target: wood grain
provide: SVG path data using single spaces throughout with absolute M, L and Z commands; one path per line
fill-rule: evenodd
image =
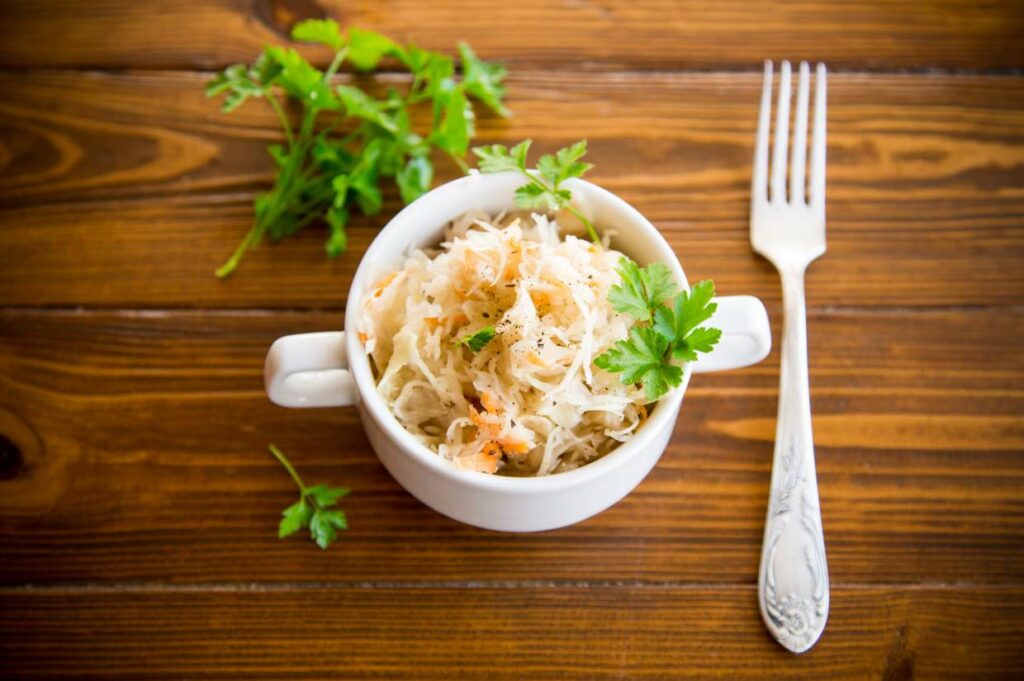
M 0 302 L 21 306 L 204 307 L 340 307 L 359 256 L 398 204 L 392 195 L 380 216 L 353 220 L 350 252 L 333 263 L 323 258 L 323 230 L 314 228 L 289 241 L 251 253 L 235 277 L 223 283 L 210 276 L 249 227 L 252 196 L 272 178 L 263 147 L 279 135 L 272 115 L 257 103 L 224 117 L 201 95 L 201 74 L 98 74 L 0 74 Z M 1024 79 L 923 75 L 876 76 L 839 74 L 830 77 L 828 254 L 813 266 L 808 288 L 811 306 L 1017 305 L 1024 291 Z M 511 141 L 531 136 L 544 151 L 581 137 L 590 138 L 595 180 L 630 201 L 662 228 L 692 278 L 712 277 L 726 293 L 751 293 L 776 302 L 780 293 L 773 269 L 750 251 L 746 228 L 759 74 L 667 74 L 587 75 L 521 72 L 512 80 L 510 104 L 517 116 L 508 121 L 485 117 L 480 121 L 480 142 Z M 453 177 L 453 168 L 441 165 L 441 179 Z
M 190 589 L 173 591 L 64 589 L 0 591 L 0 656 L 5 660 L 6 678 L 29 679 L 213 678 L 478 679 L 671 679 L 682 678 L 860 680 L 867 679 L 1017 679 L 1024 671 L 1024 634 L 1018 625 L 1024 615 L 1024 589 L 997 589 L 856 587 L 833 589 L 829 628 L 815 649 L 797 658 L 773 643 L 758 622 L 754 588 L 588 587 L 553 585 L 541 588 L 406 589 L 398 588 L 211 591 Z
M 261 360 L 272 339 L 286 333 L 341 328 L 341 315 L 326 313 L 80 313 L 6 311 L 0 313 L 0 433 L 20 448 L 21 459 L 0 471 L 0 583 L 107 582 L 401 582 L 533 580 L 753 584 L 759 555 L 777 396 L 777 354 L 756 368 L 695 378 L 672 444 L 656 469 L 625 502 L 574 528 L 535 535 L 511 536 L 468 528 L 434 513 L 401 490 L 381 467 L 361 432 L 355 410 L 287 410 L 271 405 L 262 393 Z M 812 387 L 822 501 L 832 581 L 837 584 L 918 582 L 1019 584 L 1024 575 L 1024 351 L 1019 342 L 1024 316 L 1003 311 L 966 310 L 938 312 L 830 312 L 813 314 L 809 322 Z M 345 503 L 353 527 L 330 552 L 321 552 L 304 540 L 278 541 L 274 533 L 277 512 L 295 496 L 290 481 L 264 449 L 270 440 L 285 448 L 308 479 L 348 485 L 356 491 Z
M 1024 4 L 1010 0 L 864 0 L 566 0 L 427 2 L 419 0 L 10 0 L 0 3 L 0 676 L 4 679 L 326 678 L 507 679 L 1024 679 L 1024 265 Z M 778 354 L 758 367 L 694 379 L 672 443 L 654 471 L 624 502 L 578 526 L 548 533 L 511 536 L 469 528 L 434 513 L 403 491 L 378 464 L 352 410 L 285 410 L 268 404 L 260 371 L 266 346 L 282 334 L 340 328 L 349 283 L 358 260 L 399 201 L 390 193 L 380 217 L 355 219 L 346 257 L 325 261 L 322 228 L 253 253 L 228 283 L 211 276 L 249 226 L 252 198 L 272 181 L 264 146 L 281 138 L 275 119 L 257 103 L 225 116 L 201 92 L 213 70 L 254 56 L 301 18 L 324 15 L 446 52 L 466 38 L 482 56 L 509 64 L 511 120 L 479 117 L 479 142 L 510 142 L 531 136 L 543 152 L 588 137 L 596 180 L 638 207 L 662 229 L 693 279 L 713 277 L 722 292 L 759 294 L 780 326 L 778 283 L 772 267 L 751 253 L 746 233 L 750 167 L 762 59 L 825 60 L 830 64 L 828 251 L 809 276 L 812 399 L 832 595 L 829 627 L 814 650 L 795 658 L 774 645 L 759 622 L 755 592 L 777 400 Z M 350 530 L 326 553 L 302 538 L 276 540 L 277 511 L 295 500 L 290 480 L 264 450 L 270 440 L 285 448 L 308 479 L 350 485 Z M 402 86 L 403 76 L 387 72 L 367 87 Z M 322 64 L 325 52 L 302 46 L 303 53 Z M 438 180 L 454 177 L 454 168 L 440 164 Z
M 658 0 L 650 3 L 627 0 L 581 0 L 556 4 L 545 0 L 522 0 L 513 4 L 482 0 L 454 3 L 393 0 L 385 4 L 368 0 L 214 0 L 147 0 L 6 0 L 0 10 L 0 67 L 125 68 L 174 68 L 207 69 L 238 61 L 248 61 L 267 42 L 280 42 L 296 19 L 329 15 L 348 25 L 379 30 L 399 40 L 450 52 L 459 40 L 468 40 L 485 57 L 504 60 L 514 67 L 525 65 L 577 70 L 610 69 L 749 68 L 765 59 L 824 59 L 835 67 L 880 69 L 932 68 L 1004 69 L 1021 67 L 1020 41 L 1024 33 L 1024 12 L 1014 0 L 980 3 L 963 0 L 934 0 L 923 2 L 804 0 L 750 3 L 743 0 Z M 323 53 L 309 52 L 323 61 Z

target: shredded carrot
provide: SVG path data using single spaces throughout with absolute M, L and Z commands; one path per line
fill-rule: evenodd
M 358 337 L 361 342 L 365 344 L 368 341 L 369 337 L 365 332 L 359 331 L 358 333 Z
M 385 277 L 378 283 L 375 293 L 374 292 L 374 297 L 379 297 L 391 282 L 396 278 L 399 273 L 397 272 L 393 272 Z
M 468 408 L 470 421 L 471 420 L 477 427 L 481 427 L 485 423 L 482 415 L 475 408 L 471 403 Z
M 469 411 L 469 418 L 478 429 L 489 438 L 495 437 L 501 429 L 501 423 L 495 421 L 496 416 L 488 413 L 483 414 L 479 412 L 470 404 Z
M 497 443 L 507 452 L 515 454 L 526 454 L 530 448 L 528 442 L 519 438 L 508 436 L 497 440 Z
M 469 291 L 464 287 L 464 283 L 459 275 L 452 279 L 452 290 L 458 299 L 465 301 L 469 298 Z
M 492 474 L 496 473 L 501 456 L 501 449 L 494 441 L 488 441 L 480 452 L 481 462 L 484 467 L 484 471 Z
M 502 275 L 504 279 L 515 280 L 518 269 L 522 259 L 522 252 L 520 246 L 521 242 L 516 238 L 510 245 L 513 249 L 508 258 L 506 264 L 504 271 Z
M 499 400 L 491 392 L 483 391 L 480 397 L 481 403 L 488 412 L 497 413 L 503 410 L 503 406 Z

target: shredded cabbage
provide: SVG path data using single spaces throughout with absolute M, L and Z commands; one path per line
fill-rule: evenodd
M 647 416 L 642 389 L 622 384 L 617 376 L 593 366 L 593 359 L 627 335 L 632 319 L 614 311 L 607 300 L 608 290 L 621 280 L 615 269 L 622 254 L 570 235 L 562 237 L 556 219 L 540 214 L 466 215 L 452 222 L 438 251 L 413 251 L 400 270 L 389 275 L 370 288 L 364 300 L 360 335 L 376 371 L 378 390 L 399 422 L 428 447 L 465 470 L 516 475 L 544 475 L 573 469 L 597 459 L 628 439 Z M 457 341 L 492 325 L 495 337 L 477 353 Z

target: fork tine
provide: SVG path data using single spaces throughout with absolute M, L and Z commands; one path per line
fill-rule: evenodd
M 807 152 L 806 145 L 809 91 L 809 67 L 807 62 L 801 62 L 800 66 L 797 99 L 797 107 L 795 117 L 795 127 L 791 151 L 790 172 L 790 201 L 795 204 L 802 204 L 805 199 L 805 164 Z
M 763 85 L 755 149 L 754 167 L 751 192 L 752 202 L 765 202 L 767 198 L 768 156 L 768 147 L 771 103 L 772 75 L 773 66 L 771 61 L 766 61 L 764 68 Z
M 771 174 L 771 202 L 786 202 L 785 184 L 788 143 L 789 113 L 791 94 L 791 73 L 789 61 L 782 61 L 779 90 L 777 101 L 776 121 Z
M 826 103 L 827 95 L 826 68 L 824 63 L 818 63 L 816 71 L 814 118 L 812 137 L 810 197 L 810 205 L 817 210 L 823 210 L 825 201 L 826 119 Z

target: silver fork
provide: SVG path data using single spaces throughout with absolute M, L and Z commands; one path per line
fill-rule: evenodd
M 789 194 L 786 189 L 791 89 L 790 63 L 782 62 L 770 180 L 768 152 L 772 86 L 772 63 L 766 62 L 755 154 L 751 204 L 751 240 L 753 249 L 774 264 L 782 281 L 784 311 L 779 402 L 771 484 L 759 574 L 759 600 L 761 615 L 769 631 L 785 647 L 799 654 L 814 645 L 824 629 L 829 607 L 829 586 L 815 468 L 810 406 L 804 285 L 804 273 L 808 265 L 825 252 L 826 73 L 824 64 L 817 64 L 811 151 L 809 193 L 805 197 L 805 166 L 810 78 L 807 62 L 800 65 L 795 122 L 789 165 Z

